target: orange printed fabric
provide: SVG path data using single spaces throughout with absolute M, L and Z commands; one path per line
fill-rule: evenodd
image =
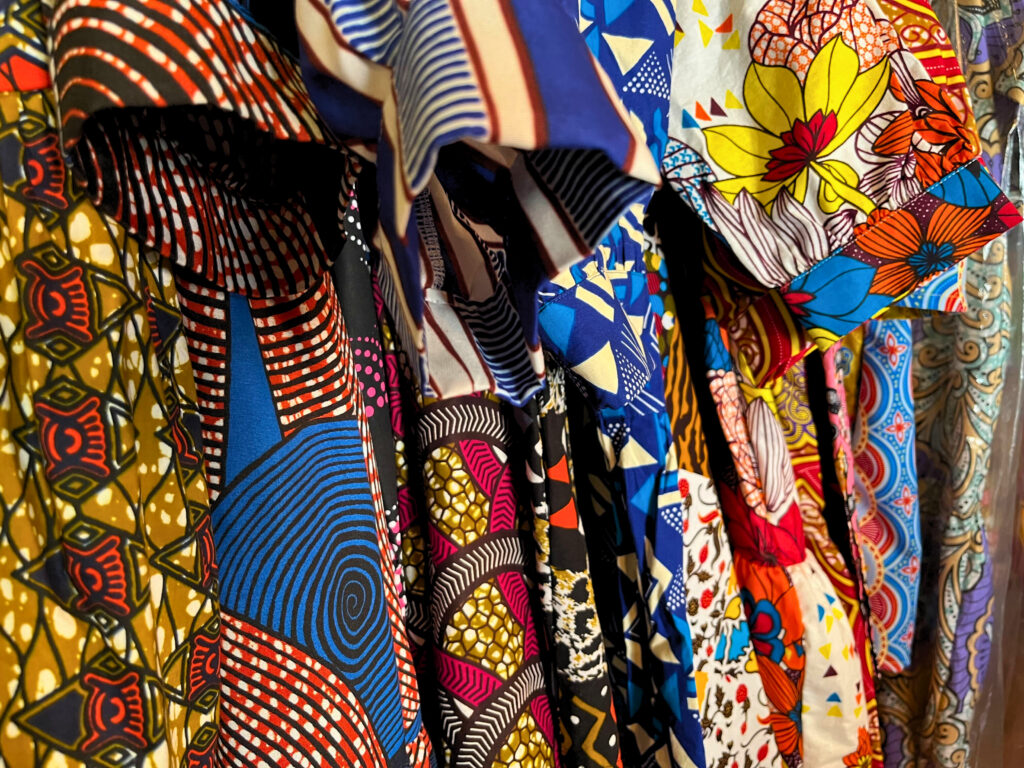
M 861 322 L 880 313 L 1021 220 L 980 160 L 980 145 L 973 120 L 951 73 L 954 61 L 940 69 L 911 51 L 886 9 L 873 0 L 834 0 L 822 2 L 715 0 L 682 5 L 677 16 L 679 43 L 675 48 L 668 147 L 663 168 L 673 186 L 728 243 L 739 265 L 764 287 L 776 289 L 813 341 L 825 349 Z M 692 71 L 715 71 L 713 79 L 688 76 Z

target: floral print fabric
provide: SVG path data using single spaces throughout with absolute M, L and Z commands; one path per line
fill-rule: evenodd
M 964 102 L 934 79 L 902 41 L 895 27 L 876 2 L 808 4 L 779 0 L 753 4 L 736 1 L 697 6 L 678 15 L 685 42 L 676 48 L 668 151 L 691 157 L 674 178 L 685 197 L 728 242 L 737 261 L 762 285 L 776 289 L 816 343 L 824 347 L 902 297 L 927 278 L 948 269 L 1020 219 L 979 161 L 980 145 Z M 712 44 L 721 60 L 721 76 L 707 83 L 687 76 Z

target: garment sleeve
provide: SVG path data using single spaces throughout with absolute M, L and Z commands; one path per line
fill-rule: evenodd
M 952 49 L 930 9 L 891 19 L 874 0 L 838 3 L 783 0 L 751 3 L 723 0 L 680 6 L 672 85 L 668 149 L 662 169 L 676 190 L 729 245 L 738 263 L 759 283 L 778 292 L 811 337 L 822 348 L 912 292 L 927 281 L 953 269 L 959 261 L 1020 221 L 1019 213 L 1000 190 L 980 158 L 980 144 Z M 930 24 L 930 43 L 916 43 L 915 25 Z M 714 72 L 714 77 L 693 77 L 694 72 Z

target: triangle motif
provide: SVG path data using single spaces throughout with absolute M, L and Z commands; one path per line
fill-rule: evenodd
M 578 516 L 574 502 L 570 500 L 568 504 L 560 510 L 550 515 L 549 524 L 555 527 L 566 529 L 576 530 L 578 526 Z
M 712 29 L 702 21 L 699 20 L 698 23 L 704 47 L 707 48 L 714 34 Z
M 623 76 L 632 70 L 653 44 L 653 40 L 602 33 L 602 37 L 609 47 Z

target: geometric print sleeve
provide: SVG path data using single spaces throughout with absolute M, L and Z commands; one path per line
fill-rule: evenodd
M 669 124 L 669 145 L 663 167 L 671 183 L 728 243 L 740 265 L 765 287 L 777 289 L 813 341 L 825 347 L 1021 220 L 980 160 L 980 144 L 967 103 L 910 51 L 878 1 L 812 3 L 786 0 L 751 3 L 720 0 L 680 6 Z M 686 75 L 698 68 L 711 68 L 720 75 L 709 80 Z

